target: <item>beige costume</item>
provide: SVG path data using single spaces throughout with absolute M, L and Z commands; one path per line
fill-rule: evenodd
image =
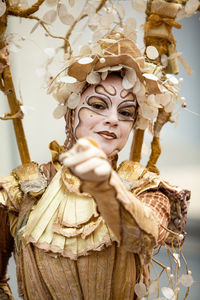
M 176 201 L 186 203 L 189 197 L 188 193 L 172 187 L 159 179 L 157 175 L 149 172 L 138 163 L 124 162 L 117 171 L 119 178 L 114 170 L 108 182 L 97 183 L 81 182 L 66 169 L 60 166 L 56 159 L 61 148 L 53 142 L 53 162 L 39 167 L 33 163 L 19 167 L 9 176 L 0 178 L 0 194 L 1 212 L 4 217 L 2 221 L 1 246 L 1 259 L 3 250 L 5 260 L 1 262 L 1 288 L 6 289 L 6 263 L 12 248 L 12 243 L 6 222 L 7 210 L 9 216 L 10 230 L 15 242 L 15 254 L 18 273 L 19 294 L 26 299 L 36 300 L 41 299 L 97 299 L 134 299 L 134 286 L 143 273 L 146 284 L 149 276 L 148 267 L 154 247 L 166 239 L 166 232 L 160 225 L 167 227 L 170 220 L 170 209 Z M 182 213 L 186 210 L 182 207 Z

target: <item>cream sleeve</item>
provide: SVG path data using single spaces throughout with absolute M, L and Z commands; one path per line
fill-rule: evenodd
M 140 254 L 142 254 L 147 262 L 150 260 L 153 248 L 155 247 L 158 241 L 160 224 L 158 211 L 153 209 L 145 200 L 143 202 L 142 196 L 140 196 L 141 200 L 132 193 L 127 190 L 114 170 L 112 173 L 109 181 L 100 183 L 92 182 L 83 182 L 80 189 L 85 192 L 90 193 L 95 200 L 97 204 L 98 209 L 115 236 L 119 244 L 124 247 L 129 251 Z M 166 206 L 168 211 L 168 202 L 167 197 L 163 195 L 167 205 Z M 163 207 L 166 205 L 163 202 Z

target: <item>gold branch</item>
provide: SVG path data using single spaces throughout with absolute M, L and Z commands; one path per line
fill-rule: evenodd
M 20 109 L 16 114 L 12 114 L 8 113 L 4 114 L 4 117 L 1 117 L 0 115 L 0 120 L 11 120 L 19 118 L 17 119 L 23 119 L 24 115 L 22 111 Z
M 173 283 L 168 273 L 167 267 L 158 261 L 152 258 L 152 261 L 159 265 L 163 270 L 165 270 L 167 276 L 172 289 L 173 289 Z
M 25 16 L 24 18 L 32 19 L 37 20 L 47 33 L 50 37 L 58 39 L 60 39 L 64 40 L 66 44 L 67 44 L 70 49 L 71 52 L 71 46 L 68 40 L 65 38 L 61 36 L 56 36 L 50 33 L 50 32 L 47 28 L 44 21 L 39 18 L 40 17 L 34 16 Z
M 77 23 L 89 15 L 85 13 L 86 14 L 84 14 L 80 16 L 76 19 L 74 21 L 71 26 L 67 32 L 66 37 L 66 38 L 68 41 L 70 37 L 73 30 Z M 101 1 L 97 8 L 96 9 L 96 13 L 104 6 L 107 0 L 101 0 Z M 64 47 L 65 53 L 67 50 L 66 44 L 65 43 Z M 70 55 L 72 54 L 70 50 Z
M 26 17 L 34 13 L 39 10 L 39 9 L 41 5 L 45 0 L 39 0 L 29 8 L 27 9 L 20 9 L 17 7 L 8 7 L 7 11 L 8 15 L 16 16 L 21 17 Z
M 152 257 L 152 261 L 159 265 L 159 266 L 165 270 L 166 268 L 167 270 L 167 267 L 158 261 L 153 258 Z
M 0 91 L 4 92 L 5 90 L 5 88 L 2 82 L 1 75 L 0 73 Z
M 16 97 L 14 86 L 12 79 L 11 71 L 9 66 L 7 66 L 4 70 L 2 76 L 3 81 L 5 89 L 5 93 L 7 96 L 8 101 L 10 109 L 10 115 L 15 116 L 20 110 L 20 104 Z M 22 163 L 24 164 L 30 162 L 30 157 L 27 144 L 23 127 L 22 120 L 18 118 L 15 118 L 12 120 L 13 122 L 16 138 L 19 151 Z

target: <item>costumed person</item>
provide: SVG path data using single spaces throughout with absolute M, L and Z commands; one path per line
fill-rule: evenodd
M 54 115 L 65 114 L 66 126 L 66 141 L 62 147 L 54 140 L 50 145 L 52 161 L 43 165 L 31 163 L 17 167 L 9 176 L 0 178 L 1 227 L 0 274 L 0 294 L 12 299 L 6 276 L 7 263 L 13 249 L 16 261 L 19 295 L 25 299 L 35 300 L 66 299 L 83 299 L 91 300 L 110 299 L 125 300 L 136 299 L 138 295 L 136 284 L 141 283 L 146 286 L 146 296 L 148 292 L 148 285 L 150 281 L 149 266 L 154 248 L 165 243 L 179 245 L 183 243 L 189 192 L 173 186 L 160 179 L 157 174 L 140 165 L 139 159 L 142 143 L 141 135 L 151 122 L 155 121 L 154 134 L 158 141 L 160 129 L 173 110 L 177 95 L 177 90 L 170 82 L 162 80 L 162 70 L 155 65 L 146 63 L 144 57 L 133 41 L 123 37 L 118 31 L 97 42 L 91 54 L 74 58 L 69 62 L 64 75 L 60 74 L 51 85 L 50 89 L 60 104 Z M 124 161 L 117 169 L 117 155 L 124 147 L 133 128 L 136 132 L 133 142 L 131 160 Z M 153 166 L 151 159 L 147 166 Z

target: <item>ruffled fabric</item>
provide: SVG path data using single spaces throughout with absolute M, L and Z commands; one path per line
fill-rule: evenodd
M 41 198 L 38 202 L 32 209 L 27 224 L 21 231 L 21 237 L 27 242 L 31 242 L 37 246 L 38 248 L 57 253 L 75 260 L 80 256 L 87 255 L 89 251 L 100 251 L 103 247 L 111 245 L 112 241 L 115 240 L 113 234 L 97 211 L 96 204 L 90 195 L 69 191 L 62 179 L 62 168 L 57 173 Z M 68 185 L 71 185 L 77 178 L 70 174 L 71 181 L 68 179 Z
M 0 203 L 4 206 L 10 211 L 15 212 L 19 212 L 20 206 L 21 206 L 22 196 L 23 196 L 19 186 L 19 182 L 16 180 L 14 176 L 10 175 L 11 176 L 0 177 Z

